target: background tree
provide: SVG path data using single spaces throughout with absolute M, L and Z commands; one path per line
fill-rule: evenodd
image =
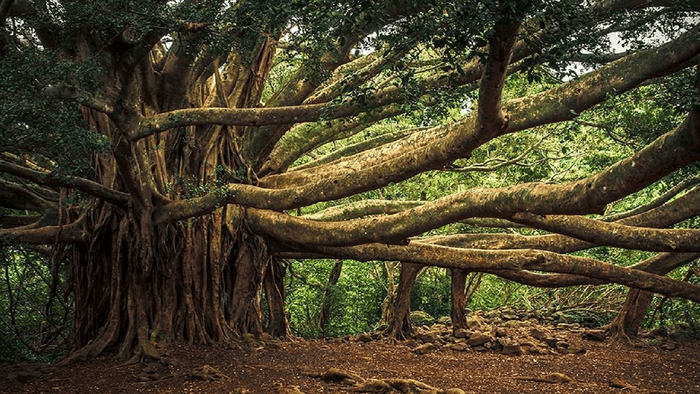
M 286 335 L 283 257 L 398 261 L 488 273 L 535 286 L 615 283 L 700 302 L 700 287 L 664 276 L 644 262 L 628 267 L 571 253 L 598 245 L 666 253 L 699 252 L 698 230 L 667 228 L 697 215 L 698 189 L 614 221 L 602 216 L 607 206 L 695 163 L 700 157 L 697 84 L 682 73 L 696 65 L 700 46 L 697 4 L 686 1 L 541 1 L 533 0 L 353 2 L 305 1 L 108 1 L 104 2 L 4 0 L 0 3 L 0 96 L 1 206 L 26 215 L 4 222 L 0 234 L 13 242 L 49 245 L 56 261 L 67 261 L 75 304 L 73 357 L 86 357 L 117 347 L 119 355 L 158 358 L 157 344 L 175 341 L 202 343 L 226 341 L 244 333 Z M 478 171 L 479 149 L 514 135 L 541 134 L 554 125 L 586 119 L 586 113 L 644 85 L 667 78 L 669 94 L 680 96 L 680 118 L 645 130 L 650 140 L 616 163 L 591 163 L 592 175 L 525 182 L 518 178 L 501 187 L 460 189 L 402 200 L 382 198 L 382 189 L 399 189 L 407 180 L 445 170 Z M 471 218 L 499 219 L 554 233 L 550 235 L 481 233 L 431 235 L 431 231 Z M 329 142 L 356 137 L 380 121 L 401 117 L 422 119 L 420 128 L 386 127 L 374 137 L 319 156 L 313 152 Z M 504 85 L 524 75 L 533 85 L 505 95 Z M 567 126 L 560 136 L 575 141 L 587 129 Z M 588 65 L 577 78 L 564 77 L 574 62 Z M 623 43 L 625 52 L 615 52 L 611 38 Z M 548 84 L 534 84 L 553 72 Z M 500 145 L 505 152 L 523 147 Z M 320 203 L 335 205 L 319 211 Z

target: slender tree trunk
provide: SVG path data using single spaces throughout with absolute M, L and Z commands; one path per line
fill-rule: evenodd
M 630 289 L 626 298 L 625 303 L 616 317 L 607 328 L 607 335 L 616 338 L 624 338 L 629 340 L 637 337 L 641 325 L 653 298 L 653 293 L 638 289 Z
M 395 263 L 391 262 L 383 262 L 383 273 L 387 281 L 387 294 L 381 305 L 382 314 L 380 321 L 380 326 L 384 327 L 383 329 L 389 326 L 390 322 L 393 320 L 394 306 L 397 294 L 397 287 L 395 283 Z
M 393 319 L 389 322 L 389 326 L 386 331 L 390 336 L 398 339 L 402 339 L 409 336 L 413 333 L 413 328 L 410 316 L 410 300 L 411 292 L 413 288 L 418 274 L 423 267 L 421 265 L 409 263 L 401 263 L 401 269 L 396 301 L 393 314 Z
M 639 329 L 647 312 L 653 298 L 653 293 L 644 290 L 636 289 L 630 289 L 624 304 L 617 316 L 606 328 L 606 334 L 613 338 L 620 338 L 628 340 L 632 340 L 638 335 Z M 661 275 L 665 275 L 675 269 L 696 259 L 700 255 L 693 253 L 681 253 L 675 254 L 661 253 L 650 259 L 649 260 L 647 269 L 651 272 Z
M 324 292 L 321 310 L 319 320 L 319 330 L 322 336 L 326 336 L 326 327 L 330 320 L 330 315 L 333 299 L 333 292 L 341 273 L 343 264 L 343 260 L 337 260 L 334 265 L 329 275 L 329 279 Z
M 290 335 L 287 317 L 285 311 L 285 292 L 284 283 L 285 267 L 280 260 L 273 259 L 269 265 L 264 281 L 269 313 L 269 320 L 266 331 L 269 334 L 276 337 L 286 337 Z
M 465 312 L 466 308 L 466 301 L 465 294 L 466 280 L 469 273 L 467 270 L 457 269 L 451 269 L 451 321 L 453 330 L 462 329 L 467 329 L 467 324 Z

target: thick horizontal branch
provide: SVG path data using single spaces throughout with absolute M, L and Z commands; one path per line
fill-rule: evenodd
M 300 218 L 318 221 L 341 221 L 376 215 L 389 215 L 394 214 L 419 206 L 424 205 L 427 201 L 376 200 L 362 200 L 325 209 L 316 213 L 302 216 Z M 513 228 L 524 227 L 523 225 L 503 219 L 487 218 L 471 218 L 458 221 L 461 223 L 478 227 L 503 228 Z
M 408 209 L 423 205 L 426 201 L 411 201 L 389 200 L 365 200 L 334 207 L 328 208 L 316 213 L 302 216 L 304 219 L 324 221 L 339 221 L 374 215 L 385 215 L 397 213 Z
M 692 113 L 678 128 L 664 135 L 630 158 L 620 161 L 599 174 L 577 181 L 558 185 L 554 184 L 528 183 L 505 188 L 489 189 L 477 188 L 445 197 L 412 209 L 390 216 L 330 224 L 301 219 L 276 212 L 260 213 L 260 225 L 266 231 L 277 233 L 284 239 L 285 235 L 284 226 L 290 226 L 287 235 L 304 236 L 297 231 L 301 227 L 315 227 L 323 231 L 329 231 L 329 226 L 350 229 L 346 231 L 332 231 L 340 238 L 330 239 L 326 232 L 326 245 L 352 245 L 372 240 L 378 242 L 401 242 L 407 238 L 441 226 L 471 217 L 492 217 L 509 219 L 511 215 L 520 212 L 531 212 L 539 214 L 585 214 L 601 212 L 606 205 L 643 188 L 675 170 L 700 159 L 700 114 Z M 273 190 L 247 185 L 233 184 L 223 189 L 218 189 L 202 197 L 168 203 L 159 209 L 155 216 L 157 222 L 178 220 L 211 212 L 226 203 L 264 209 L 283 210 L 308 205 L 310 201 L 317 202 L 329 196 L 322 182 L 293 189 Z M 310 236 L 309 243 L 319 242 L 315 236 Z M 332 186 L 338 180 L 328 179 Z
M 607 281 L 579 275 L 563 274 L 542 274 L 525 271 L 505 270 L 491 270 L 486 272 L 500 277 L 506 279 L 530 286 L 554 288 L 562 287 L 586 285 L 600 285 L 608 283 Z M 660 253 L 650 258 L 627 268 L 663 275 L 673 270 L 700 258 L 700 254 L 696 253 Z
M 700 53 L 700 23 L 676 40 L 649 50 L 636 52 L 602 67 L 575 80 L 539 94 L 509 101 L 504 106 L 511 116 L 507 133 L 518 131 L 546 124 L 573 119 L 585 110 L 605 100 L 609 94 L 618 94 L 629 90 L 648 80 L 662 76 L 674 71 L 673 67 L 686 62 Z
M 55 200 L 48 199 L 37 193 L 33 190 L 23 185 L 11 182 L 0 180 L 0 206 L 12 209 L 36 211 L 45 214 L 58 212 L 58 205 Z
M 118 205 L 126 203 L 129 199 L 129 195 L 125 193 L 116 191 L 89 180 L 72 176 L 59 175 L 33 170 L 14 164 L 0 160 L 0 171 L 47 186 L 56 187 L 74 188 L 90 195 L 101 198 L 111 203 Z
M 690 229 L 666 229 L 644 228 L 594 220 L 579 216 L 549 215 L 542 216 L 524 212 L 514 214 L 512 220 L 536 228 L 576 238 L 603 246 L 608 246 L 639 250 L 666 252 L 700 252 L 700 230 Z
M 545 251 L 529 250 L 510 250 L 506 251 L 462 249 L 416 243 L 408 245 L 397 245 L 375 244 L 338 248 L 320 247 L 315 249 L 319 252 L 338 258 L 348 258 L 360 261 L 378 260 L 389 261 L 400 261 L 430 266 L 437 266 L 447 268 L 456 268 L 482 272 L 496 270 L 534 270 L 547 272 L 578 275 L 598 279 L 610 283 L 616 283 L 669 296 L 685 298 L 700 303 L 700 286 L 698 286 L 639 270 L 621 267 L 595 260 L 576 256 L 564 255 Z
M 284 171 L 296 160 L 306 153 L 325 143 L 349 136 L 361 131 L 370 126 L 377 121 L 401 114 L 406 111 L 400 106 L 393 104 L 388 106 L 371 110 L 349 119 L 339 119 L 324 123 L 310 123 L 297 126 L 284 135 L 273 149 L 268 159 L 261 168 L 260 173 L 262 175 Z
M 106 101 L 73 87 L 63 85 L 61 86 L 51 86 L 44 89 L 44 92 L 48 95 L 63 99 L 73 100 L 91 109 L 110 115 L 114 112 L 114 108 Z
M 0 238 L 7 237 L 17 242 L 33 244 L 75 243 L 84 242 L 87 238 L 87 234 L 84 230 L 81 221 L 63 226 L 53 226 L 37 227 L 35 223 L 22 227 L 6 229 L 0 229 Z
M 327 155 L 305 164 L 293 167 L 292 170 L 301 170 L 310 168 L 316 166 L 329 163 L 335 160 L 353 155 L 405 137 L 408 135 L 421 130 L 425 130 L 425 128 L 413 128 L 379 135 L 377 137 L 344 147 Z

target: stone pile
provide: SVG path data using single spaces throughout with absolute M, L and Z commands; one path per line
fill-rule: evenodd
M 427 324 L 415 327 L 414 334 L 403 343 L 418 354 L 424 354 L 443 349 L 460 352 L 496 352 L 507 355 L 540 354 L 574 354 L 586 352 L 582 339 L 604 340 L 604 332 L 600 330 L 584 330 L 578 323 L 558 322 L 559 319 L 544 318 L 536 312 L 519 312 L 509 308 L 502 308 L 492 311 L 471 313 L 467 319 L 467 327 L 454 329 L 449 324 L 441 323 Z M 380 335 L 376 333 L 366 333 L 350 339 L 367 342 L 379 339 Z

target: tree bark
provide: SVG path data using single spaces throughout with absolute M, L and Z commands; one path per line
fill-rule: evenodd
M 640 289 L 630 289 L 622 308 L 616 317 L 606 328 L 606 335 L 614 338 L 632 340 L 637 337 L 641 325 L 653 298 L 653 293 Z M 677 254 L 660 254 L 649 260 L 647 268 L 649 272 L 655 273 L 661 275 L 665 275 L 673 270 L 698 258 L 700 254 L 694 253 L 681 253 Z
M 319 319 L 319 330 L 322 336 L 326 337 L 326 327 L 330 320 L 330 316 L 333 299 L 334 288 L 339 280 L 343 264 L 343 260 L 337 260 L 334 265 L 329 275 L 328 282 L 324 291 Z
M 465 291 L 466 281 L 469 271 L 460 269 L 452 268 L 454 269 L 450 269 L 451 275 L 451 321 L 453 330 L 462 329 L 467 329 L 467 324 L 465 312 L 466 310 L 466 298 Z
M 269 319 L 266 332 L 275 337 L 286 337 L 290 335 L 290 331 L 285 310 L 285 290 L 284 285 L 285 267 L 280 259 L 272 259 L 269 265 L 264 280 L 269 313 Z
M 389 322 L 389 326 L 386 331 L 391 338 L 403 339 L 413 334 L 413 326 L 410 317 L 410 297 L 418 274 L 423 267 L 422 265 L 402 262 L 399 282 L 396 300 L 393 313 L 393 319 Z

